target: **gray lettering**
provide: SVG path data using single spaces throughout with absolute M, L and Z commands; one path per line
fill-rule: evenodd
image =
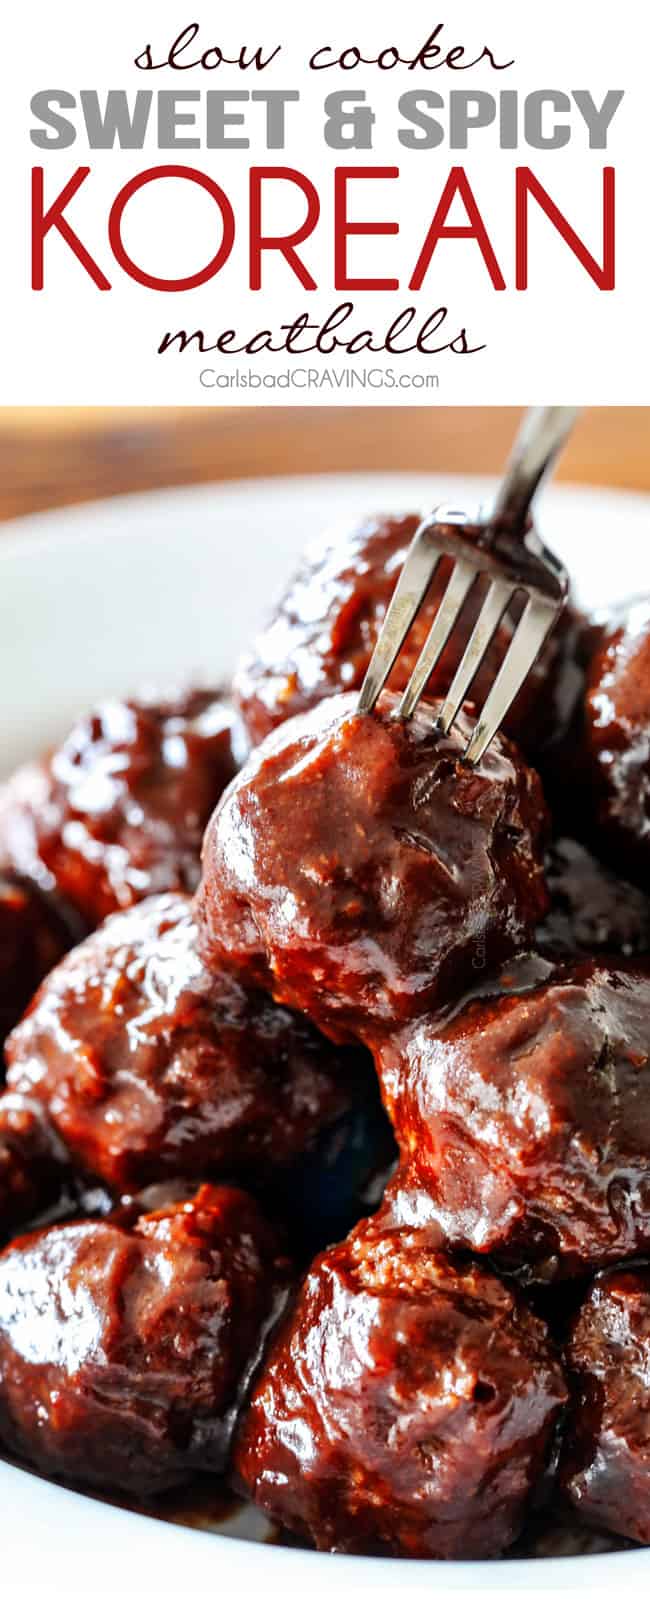
M 68 92 L 61 90 L 45 90 L 34 94 L 30 104 L 31 113 L 54 133 L 47 134 L 47 129 L 31 129 L 30 138 L 33 145 L 41 149 L 60 150 L 70 147 L 76 141 L 76 130 L 74 124 L 54 110 L 54 103 L 63 108 L 72 109 L 76 107 L 76 98 Z
M 256 90 L 251 93 L 251 101 L 262 102 L 266 104 L 266 145 L 268 150 L 283 150 L 286 144 L 285 129 L 286 124 L 285 111 L 286 105 L 291 102 L 297 102 L 301 99 L 298 91 L 267 90 Z
M 527 144 L 538 150 L 556 150 L 568 144 L 571 137 L 570 123 L 554 122 L 552 129 L 548 134 L 544 133 L 545 110 L 550 107 L 556 112 L 570 112 L 571 106 L 570 97 L 563 92 L 551 90 L 540 90 L 530 94 L 526 97 L 524 109 L 524 131 Z
M 360 91 L 355 93 L 341 92 L 332 92 L 325 98 L 324 107 L 326 118 L 324 129 L 324 138 L 327 146 L 338 151 L 352 148 L 356 150 L 367 150 L 372 148 L 372 130 L 375 120 L 374 114 L 369 106 L 363 105 L 366 101 L 366 92 Z
M 430 108 L 442 109 L 445 105 L 442 96 L 435 92 L 429 90 L 417 92 L 411 91 L 403 94 L 399 99 L 398 108 L 400 115 L 409 120 L 413 128 L 404 127 L 398 130 L 398 139 L 401 145 L 410 149 L 431 149 L 441 145 L 444 139 L 444 130 L 442 124 L 436 119 L 429 116 L 425 109 Z
M 486 128 L 495 121 L 497 104 L 495 98 L 487 92 L 452 91 L 449 98 L 450 106 L 450 149 L 455 150 L 465 150 L 468 146 L 469 129 L 474 128 Z
M 248 102 L 250 92 L 243 90 L 226 92 L 210 91 L 206 92 L 206 125 L 207 147 L 212 148 L 249 148 L 249 138 L 243 136 L 239 137 L 227 134 L 227 129 L 232 126 L 242 125 L 245 121 L 245 114 L 226 111 L 229 102 Z
M 571 94 L 588 127 L 589 133 L 589 145 L 591 149 L 603 150 L 607 148 L 607 135 L 614 116 L 624 97 L 623 90 L 608 90 L 601 107 L 597 107 L 589 91 L 575 90 Z
M 179 103 L 200 101 L 201 93 L 198 89 L 185 91 L 159 91 L 158 96 L 158 145 L 161 150 L 199 148 L 201 144 L 199 136 L 183 136 L 178 134 L 179 126 L 196 125 L 196 116 L 194 112 L 179 112 Z
M 127 94 L 124 90 L 111 90 L 107 92 L 105 108 L 102 114 L 98 93 L 93 90 L 81 90 L 80 97 L 86 127 L 88 142 L 91 150 L 107 150 L 112 148 L 116 142 L 122 150 L 142 150 L 145 140 L 152 98 L 152 91 L 137 91 L 132 112 L 130 109 Z
M 500 138 L 500 148 L 504 150 L 516 150 L 518 145 L 518 91 L 506 90 L 501 92 L 499 100 Z

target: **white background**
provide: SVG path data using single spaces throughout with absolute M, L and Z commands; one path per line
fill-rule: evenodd
M 325 7 L 246 0 L 236 7 L 139 0 L 99 7 L 82 0 L 28 0 L 3 22 L 2 101 L 4 148 L 2 261 L 3 315 L 1 396 L 4 403 L 261 404 L 518 403 L 548 399 L 600 403 L 647 403 L 647 188 L 646 83 L 650 50 L 647 9 L 642 0 L 550 0 L 539 8 L 516 0 L 454 0 L 454 5 L 333 0 Z M 203 364 L 228 374 L 249 362 L 155 353 L 166 329 L 202 327 L 211 338 L 229 326 L 247 336 L 308 309 L 319 320 L 347 296 L 354 299 L 359 324 L 381 332 L 398 311 L 415 300 L 422 317 L 443 302 L 449 307 L 449 337 L 465 324 L 471 341 L 487 345 L 475 356 L 408 357 L 396 370 L 438 373 L 438 390 L 205 390 L 198 379 Z M 82 123 L 76 145 L 60 153 L 40 153 L 29 141 L 31 95 L 40 88 L 69 90 L 299 88 L 302 102 L 288 109 L 290 142 L 286 153 L 265 152 L 261 108 L 250 109 L 250 151 L 157 152 L 154 121 L 143 152 L 88 152 Z M 184 162 L 207 171 L 226 189 L 237 214 L 237 239 L 229 262 L 211 283 L 190 293 L 159 293 L 139 287 L 114 263 L 107 240 L 107 212 L 127 178 L 153 164 Z M 609 87 L 626 90 L 605 153 L 588 151 L 586 129 L 576 112 L 571 145 L 556 152 L 500 152 L 494 130 L 477 131 L 466 153 L 409 151 L 396 143 L 397 101 L 405 89 L 453 89 L 590 89 L 598 101 Z M 321 222 L 303 252 L 320 284 L 318 293 L 306 294 L 278 255 L 267 255 L 262 293 L 247 292 L 247 174 L 250 163 L 289 164 L 306 172 L 321 191 Z M 215 246 L 215 206 L 196 188 L 165 180 L 132 201 L 123 222 L 126 247 L 142 265 L 163 275 L 186 275 L 210 258 Z M 514 291 L 514 170 L 528 163 L 599 259 L 602 165 L 617 166 L 618 267 L 616 292 L 600 293 L 546 219 L 533 207 L 530 288 Z M 353 187 L 355 213 L 400 220 L 400 237 L 351 243 L 350 264 L 402 277 L 399 293 L 336 294 L 332 279 L 331 174 L 336 164 L 399 164 L 401 179 Z M 496 74 L 485 63 L 465 74 L 360 68 L 355 73 L 307 73 L 304 65 L 315 46 L 359 44 L 367 55 L 394 42 L 404 54 L 416 51 L 439 20 L 448 46 L 462 40 L 476 55 L 485 42 L 516 67 Z M 451 164 L 465 164 L 509 288 L 496 294 L 475 243 L 441 242 L 419 295 L 409 295 L 407 282 Z M 89 162 L 93 171 L 69 211 L 69 219 L 112 281 L 112 291 L 99 293 L 55 232 L 46 241 L 46 287 L 40 294 L 30 291 L 29 173 L 41 161 L 46 168 L 46 200 L 53 200 L 77 165 Z M 216 71 L 138 73 L 132 61 L 149 40 L 162 57 L 183 26 L 199 20 L 203 48 L 216 43 L 233 56 L 242 44 L 283 45 L 281 57 L 260 76 L 224 67 Z M 332 152 L 323 143 L 323 98 L 335 89 L 365 90 L 377 115 L 372 152 Z M 287 372 L 285 355 L 250 361 L 259 373 Z M 280 230 L 289 218 L 276 203 L 273 222 Z

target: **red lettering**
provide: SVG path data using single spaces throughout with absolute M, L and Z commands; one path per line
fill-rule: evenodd
M 347 240 L 349 236 L 394 235 L 400 231 L 397 222 L 378 221 L 368 222 L 349 221 L 347 214 L 347 185 L 349 179 L 388 179 L 399 178 L 399 169 L 395 167 L 357 167 L 353 168 L 336 168 L 335 173 L 334 204 L 334 253 L 335 285 L 336 291 L 367 290 L 394 290 L 399 288 L 399 280 L 395 278 L 353 278 L 348 276 L 347 265 Z
M 42 167 L 35 167 L 32 172 L 32 290 L 43 291 L 44 279 L 44 241 L 50 230 L 56 229 L 70 248 L 75 256 L 100 290 L 110 290 L 111 285 L 78 236 L 64 217 L 64 211 L 91 171 L 89 167 L 79 167 L 45 213 L 44 208 L 44 171 Z
M 164 292 L 186 291 L 200 286 L 209 280 L 218 272 L 229 257 L 235 237 L 235 217 L 230 203 L 225 193 L 211 177 L 201 171 L 182 165 L 163 165 L 148 169 L 133 177 L 119 192 L 110 210 L 108 232 L 112 251 L 122 269 L 142 286 Z M 147 184 L 162 178 L 184 179 L 200 186 L 216 201 L 221 214 L 222 238 L 218 250 L 209 262 L 199 271 L 183 278 L 169 279 L 158 277 L 142 270 L 127 253 L 122 240 L 121 227 L 125 208 L 130 199 Z
M 480 249 L 495 290 L 504 291 L 506 285 L 476 200 L 464 169 L 456 166 L 451 169 L 446 182 L 409 284 L 409 289 L 419 291 L 438 242 L 444 238 L 470 238 L 475 240 Z M 460 196 L 469 219 L 469 224 L 452 226 L 446 223 L 448 216 L 456 195 Z
M 528 266 L 529 262 L 528 231 L 529 218 L 528 197 L 533 197 L 600 290 L 609 291 L 615 289 L 615 169 L 607 166 L 603 171 L 603 252 L 602 265 L 596 260 L 529 167 L 518 167 L 516 173 L 516 288 L 523 291 L 528 289 Z
M 320 201 L 315 185 L 302 173 L 292 168 L 276 167 L 252 167 L 250 173 L 250 223 L 249 284 L 252 291 L 260 291 L 262 283 L 262 253 L 266 251 L 279 251 L 303 287 L 308 290 L 316 290 L 317 284 L 295 249 L 311 235 L 320 217 Z M 303 224 L 290 234 L 266 236 L 262 232 L 262 185 L 266 179 L 288 181 L 299 188 L 307 200 L 307 215 Z

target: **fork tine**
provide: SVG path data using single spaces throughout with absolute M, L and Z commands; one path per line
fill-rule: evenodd
M 444 549 L 430 537 L 435 524 L 428 518 L 420 525 L 413 538 L 387 612 L 362 686 L 358 704 L 359 713 L 368 713 L 372 710 L 388 678 L 417 613 L 428 590 Z
M 398 715 L 408 719 L 413 713 L 423 691 L 443 651 L 478 572 L 475 566 L 459 559 L 455 565 L 424 645 L 414 667 L 408 684 L 398 708 Z
M 490 642 L 513 594 L 514 587 L 512 582 L 495 580 L 490 585 L 471 636 L 450 687 L 449 692 L 440 713 L 439 722 L 440 729 L 447 735 L 467 694 L 471 687 Z
M 530 596 L 498 673 L 472 734 L 465 756 L 466 762 L 473 766 L 478 765 L 533 664 L 551 628 L 558 616 L 559 606 Z

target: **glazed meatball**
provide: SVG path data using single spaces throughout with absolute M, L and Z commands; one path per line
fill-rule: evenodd
M 222 791 L 246 755 L 246 741 L 242 724 L 217 692 L 197 690 L 165 700 L 108 701 L 76 726 L 62 745 L 42 762 L 18 771 L 0 797 L 0 850 L 17 870 L 71 902 L 91 929 L 112 911 L 126 908 L 148 895 L 172 889 L 194 890 L 200 875 L 200 845 L 206 823 Z
M 555 1419 L 565 1399 L 564 1382 L 544 1327 L 504 1283 L 468 1261 L 460 1262 L 432 1248 L 427 1235 L 406 1230 L 381 1233 L 373 1222 L 362 1223 L 345 1242 L 325 1252 L 312 1266 L 256 1384 L 235 1445 L 234 1466 L 257 1504 L 291 1531 L 309 1536 L 320 1550 L 444 1558 L 477 1558 L 500 1554 L 516 1536 L 533 1486 L 543 1470 Z
M 571 1400 L 560 1468 L 560 1481 L 567 1499 L 586 1523 L 642 1543 L 650 1543 L 650 1391 L 648 1381 L 648 1361 L 650 1353 L 650 1269 L 641 1268 L 604 1274 L 594 1282 L 574 1325 L 566 1353 Z
M 574 758 L 570 761 L 579 816 L 590 827 L 591 837 L 608 860 L 645 889 L 650 888 L 650 600 L 630 603 L 616 622 L 603 629 L 587 671 L 586 692 L 578 723 Z
M 408 723 L 394 715 L 395 697 L 384 693 L 374 714 L 361 716 L 351 695 L 329 700 L 271 734 L 223 797 L 206 833 L 202 884 L 197 899 L 200 946 L 206 962 L 225 966 L 270 990 L 277 999 L 309 1014 L 325 1033 L 336 1039 L 364 1039 L 369 1028 L 396 1024 L 440 1003 L 465 983 L 526 944 L 547 903 L 540 856 L 546 817 L 538 779 L 510 744 L 497 737 L 477 769 L 467 768 L 462 757 L 472 729 L 471 711 L 463 711 L 449 739 L 435 729 L 439 707 L 422 703 Z
M 139 1218 L 130 1232 L 109 1221 L 66 1223 L 14 1241 L 0 1257 L 0 1438 L 3 1444 L 45 1472 L 101 1487 L 146 1494 L 168 1488 L 197 1469 L 220 1472 L 225 1466 L 245 1378 L 286 1295 L 287 1270 L 274 1238 L 251 1197 L 234 1188 L 204 1186 L 194 1198 Z
M 446 1022 L 423 1018 L 377 1053 L 383 1094 L 403 1156 L 402 1172 L 394 1191 L 394 1220 L 437 1221 L 447 1242 L 490 1254 L 504 1267 L 531 1267 L 549 1277 L 566 1276 L 650 1249 L 650 977 L 646 968 L 590 960 L 563 967 L 532 959 L 528 987 L 523 965 L 514 965 L 512 994 L 488 994 L 467 1004 Z
M 420 517 L 411 513 L 371 518 L 351 530 L 342 528 L 321 537 L 308 548 L 269 623 L 242 658 L 232 688 L 253 740 L 257 744 L 277 725 L 338 692 L 360 689 L 387 608 Z M 504 730 L 534 752 L 562 728 L 580 690 L 581 676 L 576 652 L 580 618 L 570 607 L 553 633 L 507 717 Z M 451 571 L 443 560 L 427 598 L 399 656 L 392 676 L 395 688 L 404 688 L 430 628 Z M 481 586 L 471 593 L 451 640 L 429 683 L 429 695 L 446 693 L 482 601 Z M 477 704 L 483 704 L 513 633 L 513 621 L 506 618 L 495 637 L 470 694 Z
M 13 875 L 0 873 L 0 1056 L 5 1038 L 24 1012 L 42 979 L 72 945 L 74 936 L 68 923 L 32 885 Z
M 149 899 L 127 913 L 117 913 L 55 968 L 7 1045 L 8 1084 L 15 1096 L 38 1101 L 76 1165 L 122 1193 L 164 1177 L 247 1174 L 262 1180 L 290 1165 L 313 1144 L 320 1130 L 348 1113 L 375 1075 L 365 1054 L 331 1046 L 302 1017 L 274 1004 L 264 992 L 244 989 L 231 975 L 206 972 L 199 958 L 189 898 L 174 894 Z
M 541 952 L 564 958 L 602 953 L 619 953 L 627 957 L 650 953 L 650 897 L 603 865 L 589 850 L 571 838 L 562 837 L 552 843 L 547 853 L 545 872 L 550 899 L 550 910 L 536 932 L 536 942 Z

